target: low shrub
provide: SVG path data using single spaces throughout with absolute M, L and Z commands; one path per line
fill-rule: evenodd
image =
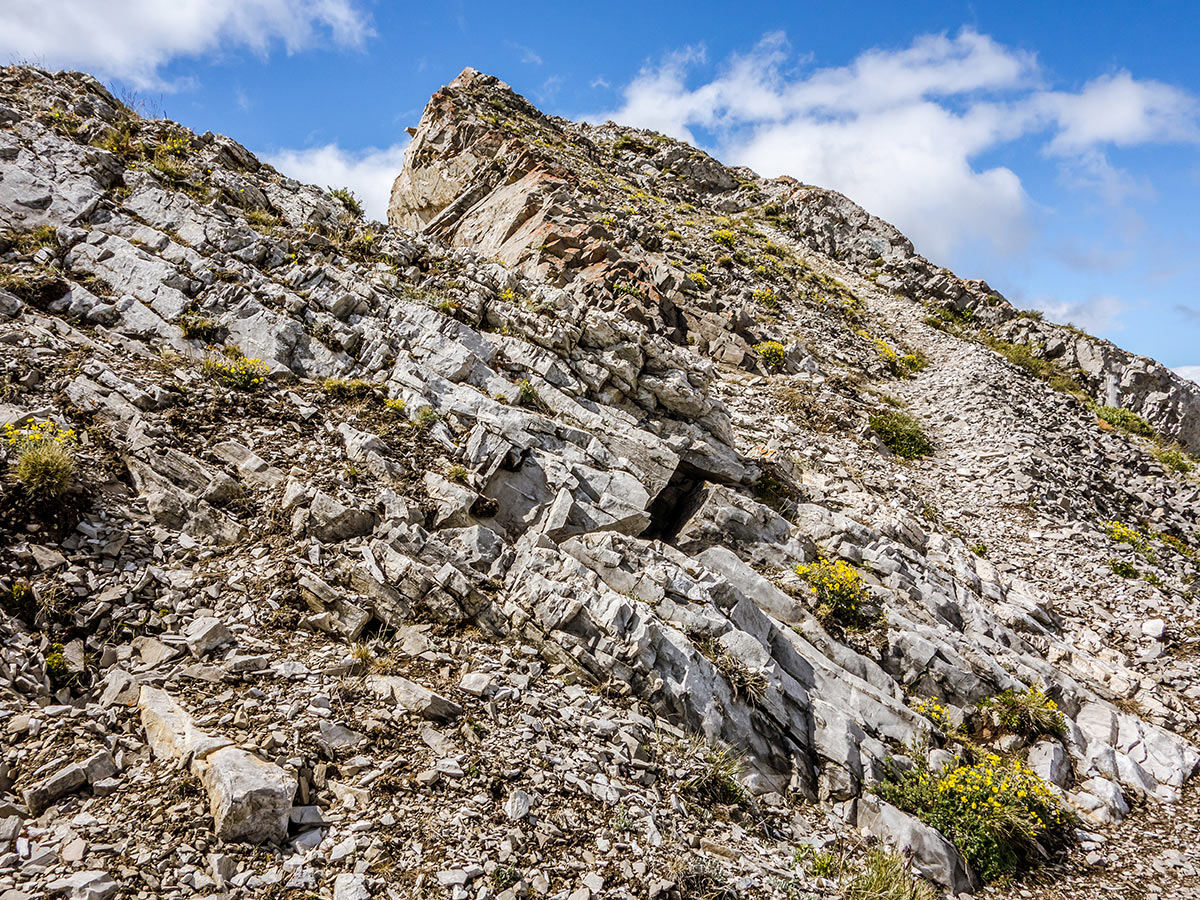
M 1048 383 L 1051 388 L 1062 393 L 1075 396 L 1085 401 L 1089 399 L 1086 390 L 1074 377 L 1061 373 L 1052 376 L 1048 379 Z
M 928 359 L 922 351 L 918 350 L 908 353 L 902 354 L 897 361 L 900 369 L 903 374 L 911 374 L 926 368 L 928 364 Z
M 1117 407 L 1107 406 L 1094 406 L 1092 410 L 1098 419 L 1126 433 L 1144 437 L 1154 437 L 1156 433 L 1151 425 L 1144 419 L 1131 411 Z
M 215 357 L 207 357 L 202 364 L 202 372 L 208 377 L 218 381 L 228 387 L 245 391 L 256 391 L 262 389 L 267 383 L 268 368 L 261 359 L 240 357 L 233 359 L 222 359 Z
M 1108 563 L 1110 570 L 1119 577 L 1129 579 L 1134 579 L 1138 578 L 1140 574 L 1138 569 L 1132 564 L 1126 561 L 1115 559 L 1110 559 Z
M 736 235 L 732 230 L 726 229 L 719 229 L 711 232 L 710 237 L 715 243 L 732 249 L 736 243 Z
M 1144 544 L 1145 538 L 1136 529 L 1117 520 L 1102 521 L 1101 525 L 1111 540 L 1118 543 L 1127 543 L 1136 548 Z
M 705 801 L 729 805 L 746 805 L 750 796 L 739 780 L 744 771 L 744 765 L 740 756 L 728 747 L 716 748 L 703 743 L 701 770 L 681 782 L 681 790 Z
M 758 303 L 769 309 L 777 309 L 779 305 L 779 300 L 774 288 L 766 287 L 752 291 L 752 299 Z
M 1074 834 L 1074 821 L 1045 782 L 1023 763 L 990 754 L 974 765 L 960 764 L 935 773 L 922 764 L 902 773 L 892 773 L 875 788 L 880 797 L 945 834 L 986 881 L 993 881 L 1021 874 L 1039 864 L 1046 854 L 1066 846 Z
M 796 564 L 795 573 L 808 584 L 817 602 L 815 613 L 822 621 L 831 620 L 851 629 L 867 627 L 882 619 L 882 613 L 869 606 L 869 594 L 855 565 L 843 560 L 822 559 L 810 564 Z
M 740 658 L 733 653 L 717 638 L 707 635 L 691 635 L 694 644 L 704 657 L 718 670 L 728 683 L 734 696 L 750 703 L 755 703 L 763 697 L 768 687 L 768 680 L 762 672 L 751 668 Z
M 64 646 L 58 642 L 50 644 L 44 658 L 46 672 L 54 684 L 60 684 L 67 680 L 69 673 L 64 654 Z
M 1152 450 L 1152 454 L 1157 461 L 1170 471 L 1186 474 L 1193 470 L 1194 464 L 1186 453 L 1175 447 L 1159 447 Z
M 518 384 L 518 394 L 517 401 L 518 405 L 526 407 L 532 407 L 538 405 L 540 399 L 536 389 L 529 380 L 525 379 Z
M 841 894 L 844 900 L 937 900 L 941 896 L 934 886 L 911 874 L 911 862 L 906 856 L 891 852 L 879 845 L 868 848 L 862 868 L 849 872 L 844 872 L 840 884 Z
M 1162 533 L 1157 533 L 1153 536 L 1165 545 L 1180 555 L 1190 558 L 1194 555 L 1194 552 L 1187 542 L 1173 535 Z
M 440 415 L 432 407 L 426 406 L 419 410 L 413 423 L 413 427 L 418 430 L 424 431 L 430 428 L 441 419 Z
M 699 288 L 703 290 L 708 288 L 709 282 L 705 274 L 701 272 L 695 272 L 687 274 L 686 278 Z
M 0 233 L 0 254 L 7 253 L 11 248 L 22 254 L 31 255 L 44 246 L 57 250 L 56 230 L 53 226 L 42 225 L 27 229 L 12 230 Z
M 1010 362 L 1035 377 L 1042 379 L 1048 379 L 1057 373 L 1056 368 L 1051 362 L 1035 355 L 1029 345 L 1010 342 L 988 335 L 984 335 L 984 342 L 992 349 L 1004 357 Z
M 190 340 L 199 340 L 205 343 L 212 343 L 218 339 L 220 327 L 214 320 L 198 312 L 190 311 L 181 315 L 178 323 L 183 336 Z
M 755 344 L 753 348 L 767 367 L 774 370 L 781 367 L 785 358 L 785 347 L 780 341 L 769 340 Z
M 27 304 L 39 309 L 44 309 L 51 303 L 63 296 L 69 288 L 69 284 L 59 276 L 55 270 L 42 267 L 32 269 L 0 272 L 0 289 L 11 293 Z
M 373 395 L 374 391 L 373 385 L 362 379 L 325 378 L 320 384 L 321 390 L 330 398 L 340 400 L 364 399 Z
M 362 218 L 364 214 L 364 210 L 358 197 L 348 187 L 336 187 L 328 186 L 328 193 L 335 199 L 339 201 L 354 218 Z
M 19 427 L 5 425 L 3 442 L 16 450 L 14 476 L 30 496 L 39 499 L 50 499 L 61 496 L 70 488 L 76 473 L 75 453 L 76 437 L 73 429 L 63 428 L 50 420 Z
M 45 444 L 30 447 L 20 453 L 14 472 L 17 481 L 21 483 L 30 495 L 40 498 L 51 498 L 61 496 L 69 489 L 75 474 L 75 465 L 73 455 L 65 447 L 53 444 Z
M 616 152 L 628 151 L 643 155 L 653 155 L 655 149 L 644 141 L 637 137 L 629 134 L 624 134 L 617 138 L 613 145 L 613 150 Z
M 1048 697 L 1042 689 L 1031 686 L 1022 691 L 1006 690 L 980 704 L 980 709 L 991 712 L 1000 726 L 1006 730 L 1032 739 L 1043 735 L 1058 736 L 1065 732 L 1065 721 L 1055 702 Z
M 937 695 L 926 699 L 919 699 L 912 702 L 911 707 L 913 711 L 927 718 L 942 732 L 949 732 L 952 727 L 947 707 L 941 704 Z
M 877 843 L 867 848 L 865 854 L 850 854 L 846 847 L 818 851 L 806 844 L 798 848 L 793 857 L 793 864 L 804 869 L 813 876 L 837 880 L 838 894 L 844 900 L 938 900 L 940 895 L 933 885 L 912 874 L 909 851 L 897 853 Z
M 1109 538 L 1116 543 L 1128 545 L 1152 562 L 1156 556 L 1147 538 L 1134 528 L 1116 520 L 1102 521 L 1101 526 Z
M 911 416 L 902 412 L 896 411 L 872 415 L 869 421 L 870 426 L 886 447 L 898 456 L 907 459 L 913 459 L 931 454 L 934 448 L 932 443 L 924 433 L 919 423 Z

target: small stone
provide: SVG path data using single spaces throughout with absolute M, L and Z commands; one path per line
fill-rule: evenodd
M 365 876 L 361 874 L 342 873 L 337 875 L 334 881 L 333 900 L 371 900 L 371 893 L 365 885 Z
M 120 885 L 105 872 L 98 870 L 87 870 L 54 880 L 47 884 L 47 889 L 52 893 L 66 892 L 70 900 L 108 900 L 116 894 Z
M 466 673 L 460 681 L 459 686 L 464 692 L 477 696 L 484 696 L 491 690 L 494 684 L 494 677 L 487 673 Z
M 191 652 L 197 657 L 202 657 L 221 646 L 232 641 L 234 637 L 232 632 L 220 619 L 210 616 L 195 618 L 184 630 L 183 635 Z
M 518 788 L 510 794 L 505 804 L 505 814 L 511 821 L 518 821 L 525 818 L 529 813 L 532 805 L 532 801 L 528 793 Z
M 84 786 L 87 782 L 87 777 L 83 766 L 75 764 L 63 768 L 39 784 L 22 792 L 26 805 L 37 813 L 56 800 Z

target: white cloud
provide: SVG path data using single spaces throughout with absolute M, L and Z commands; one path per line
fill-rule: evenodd
M 361 199 L 368 217 L 385 222 L 392 183 L 399 173 L 408 142 L 404 141 L 383 149 L 370 148 L 359 151 L 342 150 L 336 143 L 309 149 L 287 149 L 261 155 L 284 174 L 301 181 L 323 187 L 348 187 Z
M 210 55 L 244 48 L 264 56 L 278 43 L 290 54 L 324 44 L 357 48 L 372 34 L 368 17 L 355 0 L 126 0 L 102 3 L 95 0 L 39 0 L 0 3 L 0 54 L 51 67 L 77 68 L 122 80 L 138 88 L 168 89 L 176 86 L 163 81 L 159 70 L 176 57 Z
M 541 56 L 531 48 L 521 44 L 511 41 L 505 41 L 506 45 L 512 49 L 518 52 L 520 61 L 525 64 L 535 65 L 539 66 L 543 64 L 543 60 Z
M 1149 141 L 1188 141 L 1200 138 L 1195 100 L 1181 90 L 1155 81 L 1137 81 L 1127 72 L 1095 79 L 1076 93 L 1046 90 L 1036 58 L 967 28 L 954 35 L 925 35 L 900 50 L 867 50 L 846 66 L 811 69 L 794 61 L 783 33 L 768 33 L 750 54 L 730 56 L 711 78 L 692 87 L 688 76 L 706 61 L 704 47 L 688 46 L 643 69 L 625 88 L 620 109 L 588 118 L 591 122 L 608 118 L 695 142 L 699 130 L 725 162 L 748 165 L 767 177 L 784 174 L 838 190 L 905 231 L 925 255 L 943 259 L 959 246 L 980 241 L 1006 253 L 1022 246 L 1027 238 L 1030 202 L 1017 174 L 1004 166 L 983 167 L 977 162 L 986 154 L 1027 135 L 1046 134 L 1045 152 L 1060 157 L 1066 183 L 1117 203 L 1148 188 L 1108 163 L 1103 146 L 1128 146 Z
M 1176 87 L 1152 80 L 1136 81 L 1127 70 L 1092 80 L 1078 93 L 1044 92 L 1034 96 L 1033 106 L 1053 121 L 1059 131 L 1046 148 L 1051 153 L 1074 153 L 1103 144 L 1126 146 L 1150 142 L 1195 141 L 1200 134 L 1196 124 L 1197 104 L 1196 99 Z
M 1182 377 L 1190 380 L 1200 385 L 1200 365 L 1187 365 L 1185 366 L 1176 367 L 1173 371 Z
M 1043 311 L 1053 321 L 1072 324 L 1091 334 L 1111 333 L 1122 328 L 1118 317 L 1127 308 L 1118 298 L 1106 295 L 1099 295 L 1084 301 L 1066 302 L 1047 300 L 1036 300 L 1034 307 Z

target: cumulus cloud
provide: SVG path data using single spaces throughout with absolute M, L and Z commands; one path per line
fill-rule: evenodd
M 1194 141 L 1200 136 L 1196 121 L 1197 105 L 1195 98 L 1176 87 L 1152 80 L 1137 81 L 1126 70 L 1088 82 L 1078 93 L 1042 92 L 1033 97 L 1031 105 L 1055 124 L 1057 132 L 1046 148 L 1051 153 L 1074 153 L 1105 144 L 1128 146 L 1149 142 Z
M 300 181 L 326 187 L 349 187 L 361 200 L 368 217 L 385 222 L 391 185 L 399 173 L 407 145 L 406 141 L 382 149 L 370 148 L 359 151 L 343 150 L 335 143 L 309 149 L 286 149 L 263 154 L 266 159 L 282 173 Z
M 1200 385 L 1200 365 L 1187 365 L 1185 366 L 1176 367 L 1173 371 L 1182 377 L 1190 380 Z
M 1044 312 L 1053 321 L 1073 324 L 1091 334 L 1102 334 L 1118 330 L 1122 327 L 1118 317 L 1127 307 L 1119 298 L 1106 295 L 1098 295 L 1083 301 L 1066 302 L 1049 300 L 1035 301 L 1034 306 Z
M 138 88 L 170 89 L 177 86 L 163 81 L 159 71 L 175 57 L 207 55 L 245 49 L 263 55 L 279 44 L 289 54 L 322 45 L 357 48 L 372 34 L 368 17 L 355 0 L 123 0 L 117 3 L 90 0 L 41 0 L 0 5 L 0 54 L 54 68 L 76 68 L 122 80 Z
M 1034 55 L 1002 45 L 970 28 L 953 35 L 925 35 L 900 50 L 868 50 L 844 67 L 813 68 L 794 58 L 784 33 L 770 33 L 748 54 L 733 55 L 708 79 L 693 85 L 695 71 L 708 63 L 703 46 L 687 46 L 644 68 L 625 88 L 620 108 L 587 118 L 650 128 L 693 142 L 706 143 L 727 162 L 748 165 L 769 177 L 784 174 L 841 191 L 906 231 L 925 255 L 943 259 L 959 246 L 977 240 L 1008 253 L 1028 238 L 1030 201 L 1017 174 L 1007 167 L 978 164 L 987 153 L 1033 133 L 1045 135 L 1044 153 L 1058 158 L 1067 180 L 1116 203 L 1146 187 L 1111 165 L 1103 150 L 1154 141 L 1199 140 L 1196 101 L 1180 89 L 1154 81 L 1138 81 L 1125 71 L 1093 80 L 1075 92 L 1049 90 Z

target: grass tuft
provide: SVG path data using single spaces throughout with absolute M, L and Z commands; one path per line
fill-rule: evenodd
M 929 455 L 934 451 L 933 444 L 924 433 L 919 423 L 911 415 L 897 411 L 872 415 L 869 421 L 870 426 L 884 444 L 896 455 L 906 459 L 913 459 Z

